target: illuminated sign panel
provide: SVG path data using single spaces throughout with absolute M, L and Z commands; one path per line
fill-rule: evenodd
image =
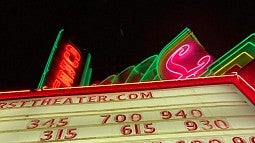
M 165 46 L 159 55 L 157 66 L 158 73 L 160 78 L 164 80 L 171 79 L 182 79 L 200 76 L 207 68 L 213 61 L 213 58 L 208 54 L 192 32 L 187 28 L 186 28 L 174 39 L 167 45 Z
M 135 66 L 131 66 L 127 68 L 123 71 L 116 75 L 111 75 L 104 80 L 99 84 L 107 84 L 126 83 L 162 80 L 178 79 L 182 79 L 198 77 L 207 70 L 208 66 L 213 62 L 213 58 L 208 54 L 192 32 L 189 28 L 186 28 L 179 34 L 161 50 L 160 54 L 149 57 L 137 65 Z
M 252 54 L 253 49 L 245 46 L 250 45 L 255 45 L 250 42 L 238 45 L 245 48 L 246 52 L 241 51 L 226 53 L 231 57 L 236 56 L 221 67 L 218 60 L 205 72 L 222 73 L 238 70 L 250 62 L 248 65 L 234 75 L 194 79 L 202 74 L 213 61 L 212 57 L 207 53 L 190 30 L 185 29 L 161 51 L 159 55 L 152 56 L 135 66 L 130 66 L 118 74 L 110 76 L 99 84 L 119 84 L 119 85 L 90 86 L 82 87 L 54 89 L 42 88 L 42 85 L 52 88 L 74 86 L 79 84 L 78 78 L 81 74 L 80 68 L 83 60 L 80 51 L 70 42 L 60 41 L 61 30 L 54 45 L 50 60 L 47 64 L 38 90 L 0 93 L 0 137 L 2 142 L 71 142 L 106 143 L 173 143 L 255 143 L 255 83 L 253 79 L 255 65 Z M 80 86 L 88 82 L 92 71 L 89 67 L 90 57 L 89 53 L 85 67 L 84 77 L 80 82 Z M 135 82 L 162 79 L 179 79 L 177 80 L 138 83 L 121 85 L 120 83 Z M 216 72 L 211 69 L 216 66 Z
M 87 57 L 85 62 L 84 57 L 85 54 L 80 52 L 79 48 L 74 45 L 73 43 L 68 40 L 64 40 L 69 38 L 67 38 L 66 34 L 65 36 L 63 35 L 64 29 L 60 30 L 55 41 L 49 57 L 47 63 L 45 67 L 38 86 L 37 88 L 39 89 L 46 88 L 61 88 L 65 87 L 89 85 L 91 77 L 92 72 L 92 68 L 89 67 L 91 58 L 91 56 L 88 52 Z
M 196 46 L 192 47 L 191 46 L 190 44 L 185 44 L 176 50 L 168 59 L 165 66 L 167 70 L 165 72 L 165 79 L 183 79 L 193 77 L 197 77 L 201 74 L 203 73 L 203 72 L 212 61 L 210 56 L 206 54 L 203 57 L 191 56 L 192 54 L 197 53 L 201 54 L 202 52 L 203 51 L 198 52 L 194 49 L 196 49 Z M 189 56 L 191 57 L 187 58 Z
M 74 94 L 63 95 L 68 93 L 68 88 L 64 91 L 59 90 L 62 96 L 54 96 L 58 90 L 38 91 L 30 94 L 47 94 L 48 97 L 29 98 L 8 100 L 4 100 L 0 101 L 0 137 L 2 141 L 9 142 L 40 142 L 45 141 L 58 142 L 65 141 L 69 142 L 108 143 L 132 143 L 136 142 L 143 143 L 167 143 L 171 142 L 178 143 L 238 143 L 243 140 L 249 143 L 253 143 L 255 138 L 255 109 L 251 102 L 231 83 L 226 84 L 228 77 L 221 78 L 195 79 L 178 82 L 176 81 L 164 82 L 145 83 L 143 89 L 138 88 L 144 84 L 140 84 L 111 86 L 86 87 L 86 92 L 98 88 L 97 93 L 84 94 L 80 91 Z M 208 79 L 213 83 L 198 85 L 199 84 L 208 82 Z M 70 89 L 72 92 L 78 89 Z M 181 84 L 178 86 L 172 87 L 177 84 Z M 194 84 L 191 87 L 190 83 Z M 107 90 L 109 92 L 102 92 Z
M 236 72 L 240 69 L 242 68 L 250 62 L 255 58 L 255 33 L 253 33 L 238 44 L 225 54 L 219 58 L 212 64 L 208 67 L 208 70 L 203 73 L 203 76 L 220 75 L 227 74 L 232 72 Z
M 72 44 L 68 42 L 64 42 L 60 44 L 58 51 L 56 54 L 51 67 L 51 71 L 48 76 L 44 85 L 50 88 L 68 87 L 72 86 L 79 85 L 80 80 L 79 76 L 81 76 L 81 72 L 80 68 L 82 65 L 82 59 L 81 54 L 78 49 Z M 78 78 L 78 82 L 77 80 Z

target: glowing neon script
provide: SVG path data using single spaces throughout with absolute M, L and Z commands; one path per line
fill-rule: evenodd
M 182 46 L 173 53 L 167 61 L 166 63 L 166 67 L 169 72 L 174 74 L 175 77 L 176 75 L 175 79 L 183 79 L 191 77 L 196 77 L 203 72 L 202 69 L 204 69 L 208 64 L 211 60 L 211 56 L 207 55 L 202 57 L 202 58 L 198 60 L 197 65 L 195 67 L 188 70 L 188 68 L 182 65 L 178 64 L 178 61 L 182 59 L 183 59 L 184 56 L 187 56 L 187 54 L 190 50 L 191 51 L 190 45 L 186 44 Z M 189 63 L 189 61 L 185 61 L 187 62 L 188 65 Z

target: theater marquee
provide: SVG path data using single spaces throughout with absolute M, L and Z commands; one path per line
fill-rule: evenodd
M 238 143 L 242 142 L 255 143 L 255 124 L 254 89 L 247 90 L 249 86 L 239 75 L 230 75 L 228 76 L 172 81 L 161 81 L 129 84 L 100 86 L 81 87 L 57 89 L 48 89 L 40 91 L 21 91 L 1 93 L 0 110 L 0 137 L 3 142 L 40 142 L 45 141 L 56 142 L 69 141 L 67 142 L 112 143 L 134 142 L 139 143 L 225 143 Z
M 249 36 L 224 55 L 216 60 L 205 50 L 190 29 L 186 28 L 163 48 L 159 54 L 147 58 L 139 64 L 131 66 L 119 73 L 109 76 L 104 80 L 89 86 L 83 85 L 90 85 L 92 70 L 89 65 L 91 56 L 88 52 L 85 64 L 84 54 L 72 42 L 61 39 L 63 30 L 60 31 L 54 44 L 37 89 L 33 90 L 13 91 L 0 93 L 0 136 L 1 142 L 31 143 L 42 142 L 66 142 L 71 143 L 75 142 L 96 143 L 219 143 L 255 143 L 255 82 L 254 78 L 255 72 L 255 33 Z

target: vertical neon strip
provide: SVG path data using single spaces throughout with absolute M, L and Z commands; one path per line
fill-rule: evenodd
M 84 86 L 85 85 L 90 85 L 92 73 L 92 68 L 89 68 L 86 78 Z
M 46 77 L 50 69 L 52 62 L 54 56 L 58 47 L 58 45 L 64 31 L 64 29 L 61 29 L 58 33 L 57 37 L 54 43 L 49 57 L 45 67 L 39 83 L 37 88 L 39 89 L 43 88 L 43 87 L 45 83 Z

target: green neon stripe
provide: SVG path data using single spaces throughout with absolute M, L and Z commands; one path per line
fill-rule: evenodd
M 134 66 L 130 66 L 126 68 L 117 75 L 116 76 L 115 80 L 111 83 L 113 84 L 122 83 L 125 83 L 126 79 L 130 74 L 134 68 Z
M 58 47 L 58 45 L 64 31 L 64 29 L 61 29 L 58 33 L 57 37 L 54 43 L 49 57 L 45 67 L 39 83 L 37 89 L 39 89 L 43 88 L 43 87 L 45 83 L 46 77 L 48 73 L 50 70 L 50 69 L 53 59 L 54 56 Z
M 251 48 L 254 47 L 255 47 L 255 33 L 253 33 L 239 43 L 226 53 L 211 64 L 208 68 L 208 70 L 203 73 L 202 76 L 209 76 L 213 74 L 214 74 L 215 71 L 223 66 L 229 61 L 230 61 L 234 58 L 239 54 L 243 52 L 247 52 L 249 54 L 253 56 L 255 56 L 255 48 Z
M 191 30 L 190 29 L 186 27 L 184 30 L 183 30 L 173 39 L 162 49 L 159 55 L 160 56 L 165 53 L 165 52 L 169 47 L 174 46 L 172 45 L 179 43 L 177 42 L 183 39 L 183 38 L 187 36 L 188 33 L 191 33 Z
M 153 81 L 162 80 L 157 76 L 159 75 L 155 75 L 155 78 L 154 76 Z
M 250 39 L 251 41 L 254 37 L 255 39 L 254 35 L 255 37 L 255 33 L 254 33 L 250 35 L 239 43 L 226 53 L 215 61 L 213 64 L 213 65 L 218 63 L 225 59 L 226 60 L 225 58 L 229 57 L 235 53 L 236 53 L 241 50 L 243 49 L 239 48 L 241 45 L 241 48 L 243 44 L 246 44 L 246 42 L 250 42 Z
M 106 78 L 106 79 L 99 83 L 99 85 L 103 85 L 110 84 L 114 83 L 116 79 L 116 75 L 111 75 Z
M 86 78 L 85 82 L 86 80 L 85 84 L 86 86 L 90 85 L 92 74 L 92 68 L 89 68 Z
M 153 77 L 151 77 L 151 71 L 156 70 L 156 64 L 158 60 L 157 58 L 159 57 L 156 55 L 152 56 L 151 57 L 155 58 L 146 71 L 143 75 L 140 81 L 140 82 L 145 81 L 149 81 L 150 79 L 153 80 Z
M 154 56 L 149 56 L 151 57 L 147 58 L 141 62 L 141 63 L 136 66 L 135 67 L 131 72 L 127 78 L 125 82 L 126 83 L 134 82 L 138 82 L 141 81 L 142 78 L 144 74 L 148 71 L 149 67 L 153 64 L 154 61 L 157 57 L 157 55 L 152 55 Z M 140 76 L 142 77 L 139 77 Z

